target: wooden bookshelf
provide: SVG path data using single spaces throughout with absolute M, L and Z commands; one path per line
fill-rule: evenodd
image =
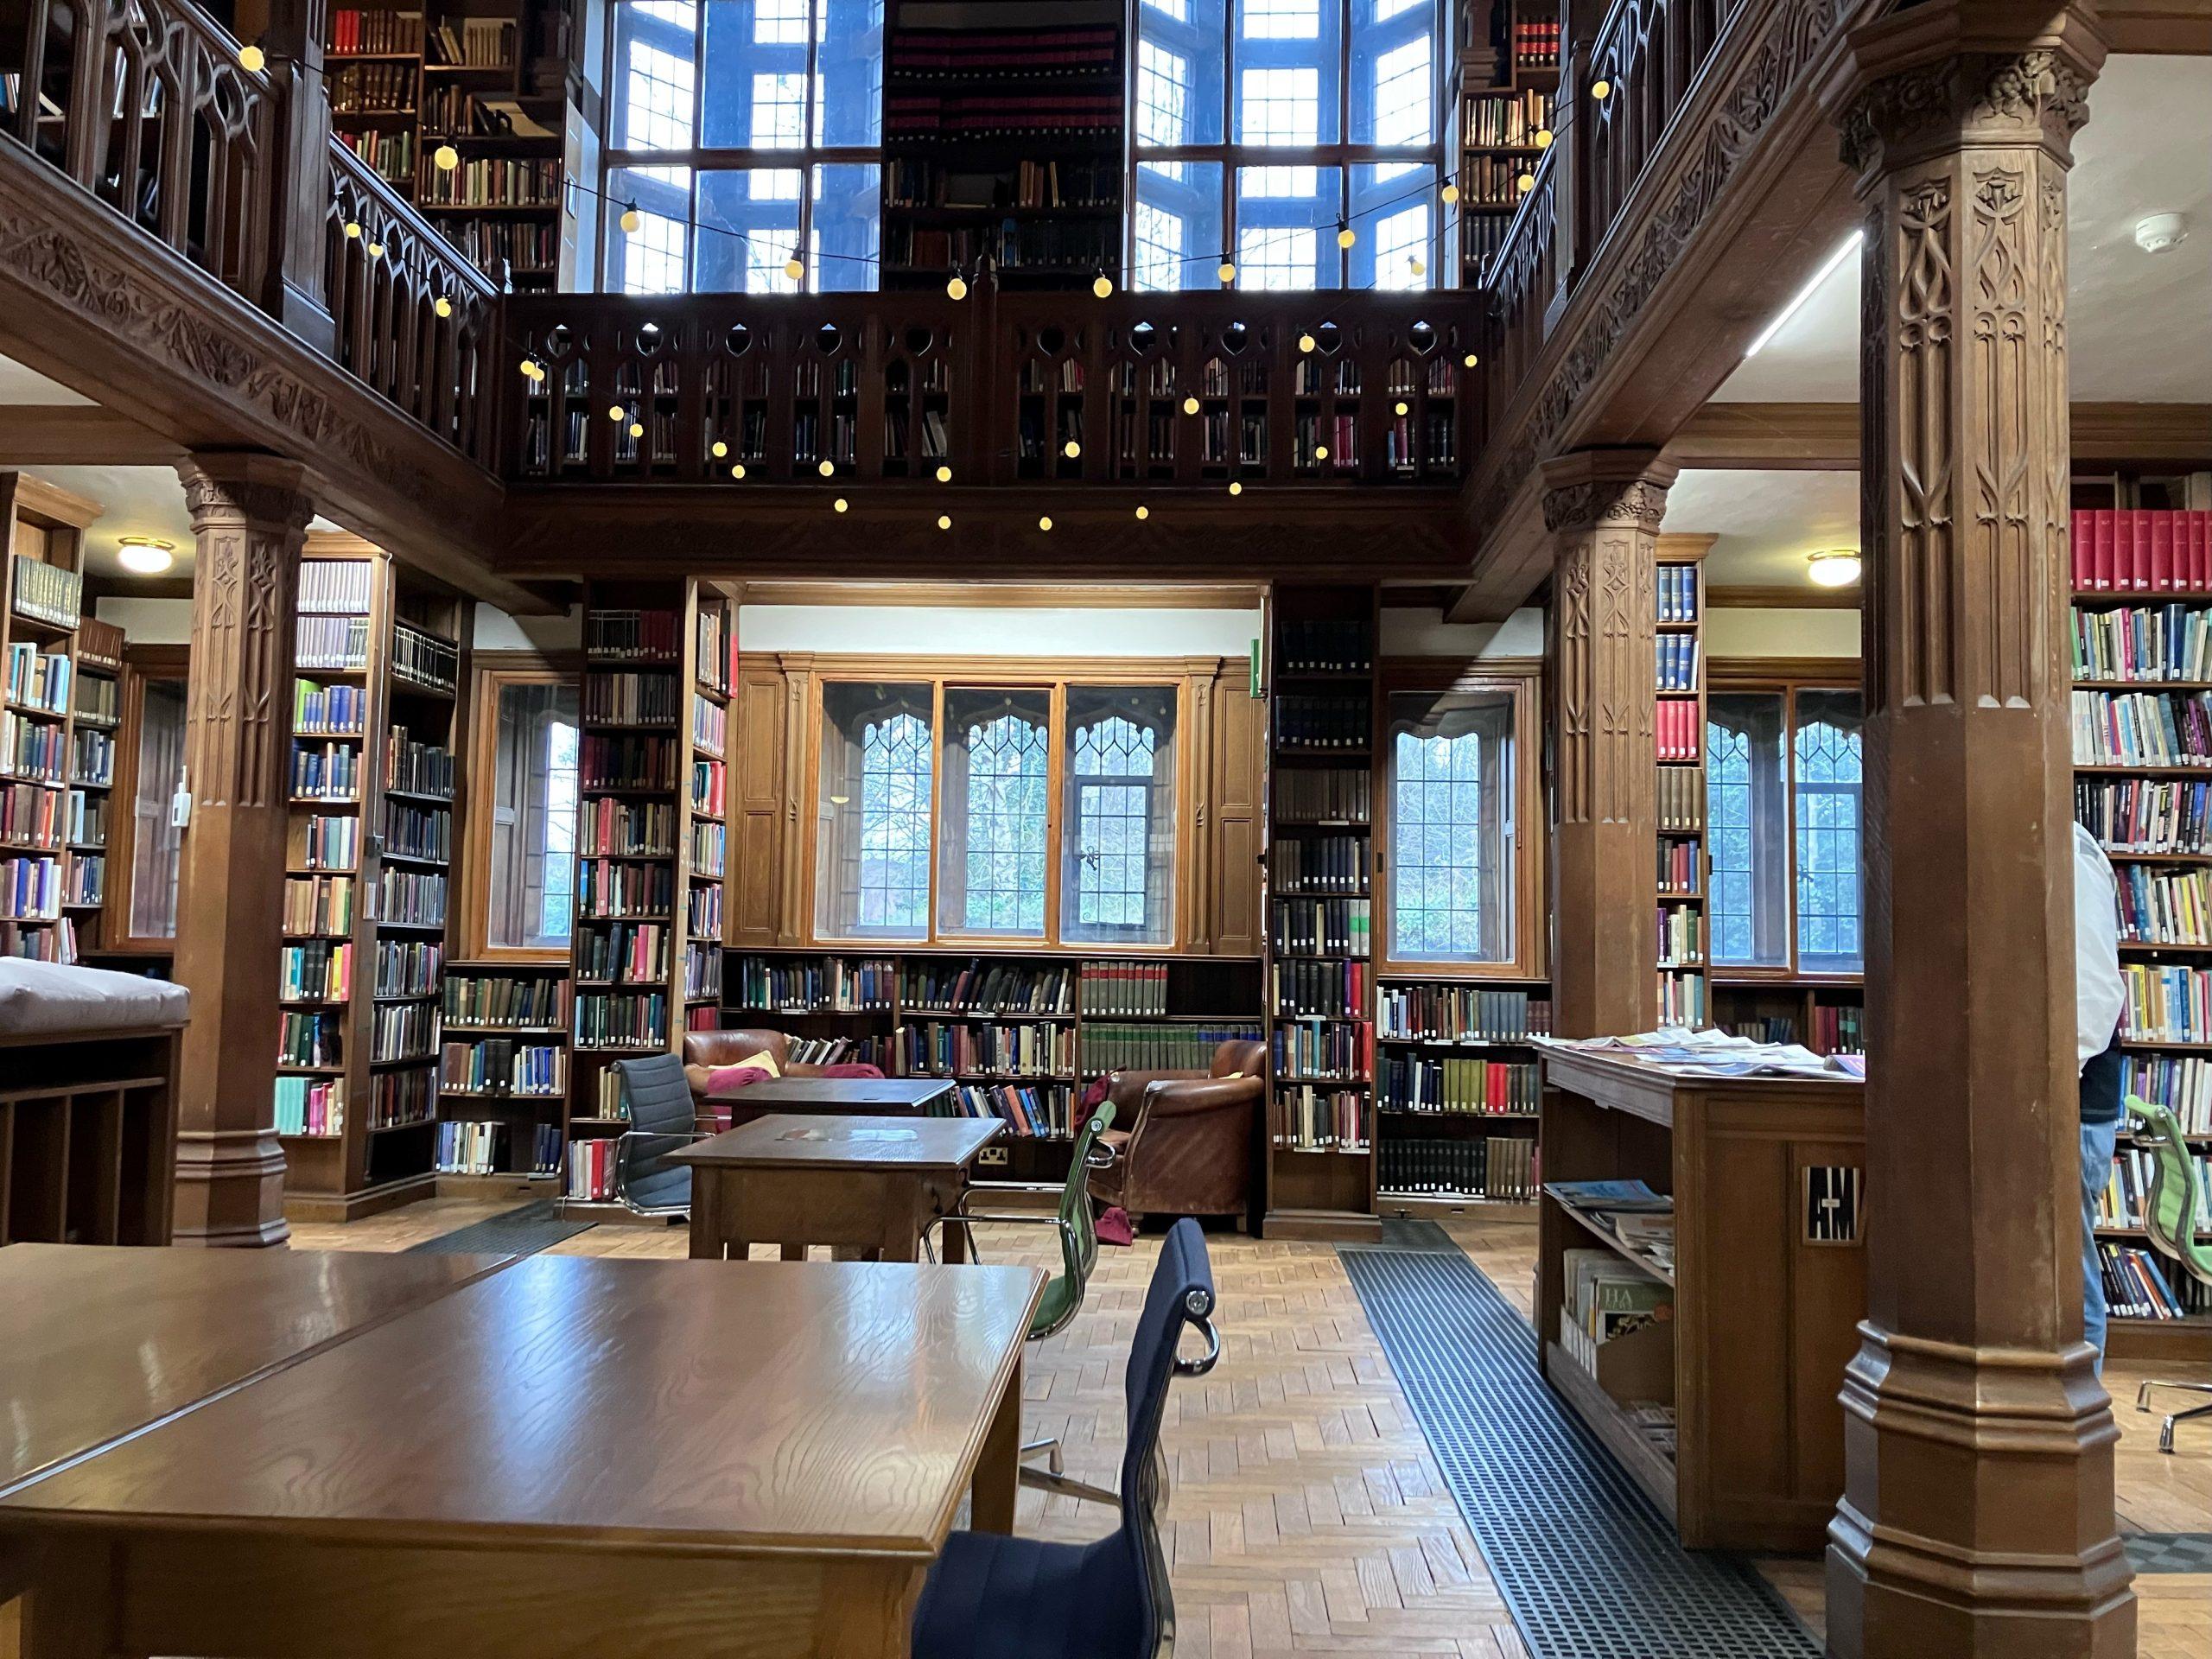
M 474 601 L 453 594 L 372 544 L 342 533 L 315 533 L 307 539 L 296 632 L 276 1121 L 287 1155 L 287 1213 L 302 1220 L 350 1220 L 428 1194 L 435 1187 L 439 1097 L 441 979 L 448 922 L 457 740 L 464 728 Z
M 1274 1236 L 1356 1236 L 1376 1230 L 1375 1067 L 1376 960 L 1365 931 L 1337 949 L 1286 950 L 1286 908 L 1305 899 L 1281 890 L 1274 865 L 1287 861 L 1278 846 L 1328 840 L 1348 847 L 1361 895 L 1374 891 L 1373 832 L 1380 788 L 1373 761 L 1379 733 L 1376 688 L 1379 591 L 1372 587 L 1275 584 L 1268 608 L 1269 740 L 1267 1001 L 1269 1037 L 1266 1228 Z
M 1558 86 L 1557 13 L 1512 0 L 1464 0 L 1459 10 L 1459 129 L 1455 174 L 1463 287 L 1474 288 L 1497 252 L 1538 160 L 1549 143 L 1554 99 Z
M 80 646 L 83 532 L 103 512 L 99 505 L 27 474 L 0 472 L 0 504 L 6 514 L 8 548 L 4 605 L 0 605 L 0 646 L 6 658 L 5 702 L 0 715 L 0 954 L 72 964 L 80 959 L 80 938 L 96 942 L 99 906 L 85 901 L 86 883 L 105 880 L 105 853 L 73 848 L 72 817 L 105 802 L 114 778 L 115 729 L 76 719 L 76 673 Z
M 1701 1027 L 1712 1020 L 1709 918 L 1706 912 L 1711 868 L 1704 822 L 1707 667 L 1702 631 L 1707 613 L 1702 562 L 1706 538 L 1685 537 L 1674 549 L 1662 548 L 1655 593 L 1657 673 L 1656 787 L 1660 825 L 1655 886 L 1658 918 L 1658 1024 Z M 1681 810 L 1685 797 L 1694 798 L 1695 830 L 1669 827 L 1691 821 Z
M 2170 789 L 2178 797 L 2212 785 L 2212 768 L 2158 763 L 2154 753 L 2085 747 L 2087 732 L 2123 698 L 2146 696 L 2169 708 L 2200 695 L 2202 673 L 2189 675 L 2187 661 L 2146 660 L 2136 654 L 2164 636 L 2158 623 L 2169 613 L 2193 626 L 2212 611 L 2212 560 L 2190 555 L 2192 520 L 2212 511 L 2212 474 L 2171 474 L 2161 470 L 2122 467 L 2074 480 L 2072 630 L 2076 814 L 2112 854 L 2122 897 L 2121 961 L 2132 985 L 2124 1039 L 2131 1090 L 2176 1105 L 2175 1089 L 2212 1053 L 2212 1033 L 2181 1022 L 2159 1027 L 2148 1020 L 2142 976 L 2170 974 L 2193 981 L 2207 969 L 2209 941 L 2152 931 L 2130 920 L 2140 897 L 2153 895 L 2163 884 L 2200 881 L 2212 836 L 2202 817 L 2170 838 L 2138 844 L 2106 816 L 2136 791 Z M 2181 1318 L 2111 1317 L 2107 1351 L 2115 1357 L 2144 1362 L 2212 1359 L 2212 1299 L 2133 1228 L 2100 1227 L 2101 1246 L 2140 1253 L 2136 1259 L 2159 1274 L 2184 1313 Z M 2129 645 L 2116 639 L 2115 613 L 2148 612 L 2151 625 Z M 2139 558 L 2133 551 L 2139 529 L 2145 541 Z M 2196 537 L 2212 536 L 2211 522 Z
M 561 1179 L 566 1132 L 570 1015 L 568 962 L 448 961 L 442 977 L 439 1130 L 433 1153 L 440 1196 L 552 1192 Z
M 1065 951 L 993 951 L 893 945 L 880 951 L 861 947 L 730 950 L 721 1012 L 723 1027 L 779 1029 L 791 1041 L 795 1063 L 869 1062 L 894 1077 L 943 1077 L 961 1089 L 963 1115 L 1001 1116 L 1009 1134 L 983 1158 L 984 1179 L 1009 1185 L 1058 1185 L 1066 1179 L 1076 1106 L 1091 1080 L 1114 1070 L 1206 1070 L 1219 1041 L 1262 1039 L 1261 962 L 1249 957 L 1078 955 Z M 1044 1121 L 1033 1125 L 1001 1091 L 1027 1090 L 1026 1105 Z M 995 1063 L 1023 1041 L 1037 1058 Z M 969 994 L 950 996 L 964 970 L 970 976 Z
M 122 628 L 85 616 L 78 626 L 72 721 L 72 779 L 67 803 L 67 836 L 70 861 L 65 902 L 74 923 L 80 959 L 103 955 L 126 933 L 126 923 L 112 897 L 120 892 L 119 871 L 111 869 L 108 849 L 117 801 L 116 782 L 124 742 L 123 685 L 124 635 Z
M 954 273 L 993 265 L 1002 286 L 1035 289 L 1084 289 L 1103 273 L 1119 283 L 1122 270 L 1126 20 L 1115 0 L 1058 0 L 1049 13 L 1027 0 L 893 0 L 887 22 L 881 285 L 887 289 L 942 287 Z
M 495 279 L 505 276 L 518 291 L 553 291 L 573 270 L 575 237 L 563 177 L 579 175 L 581 126 L 570 94 L 577 82 L 574 31 L 569 10 L 553 0 L 422 0 L 414 5 L 342 7 L 332 10 L 325 63 L 334 133 Z M 455 168 L 441 169 L 434 158 L 442 144 L 459 153 Z

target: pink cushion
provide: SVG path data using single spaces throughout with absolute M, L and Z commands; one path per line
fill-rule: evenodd
M 709 1069 L 706 1092 L 710 1096 L 725 1096 L 772 1077 L 774 1074 L 765 1067 L 746 1063 Z
M 882 1079 L 886 1075 L 880 1067 L 871 1063 L 846 1062 L 829 1065 L 820 1068 L 819 1075 L 826 1078 L 860 1079 Z

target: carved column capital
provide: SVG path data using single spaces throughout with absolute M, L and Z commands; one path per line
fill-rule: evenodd
M 177 465 L 195 534 L 202 534 L 219 526 L 248 526 L 272 531 L 303 531 L 315 508 L 305 489 L 305 469 L 300 463 L 256 452 L 196 452 Z
M 1629 449 L 1576 452 L 1541 464 L 1542 509 L 1547 530 L 1554 533 L 1589 531 L 1608 526 L 1630 526 L 1656 535 L 1663 518 L 1667 493 L 1677 472 L 1674 465 L 1660 461 L 1655 450 Z
M 1900 11 L 1854 32 L 1821 96 L 1840 132 L 1842 159 L 1866 183 L 1877 175 L 1958 147 L 2045 149 L 2063 162 L 2070 161 L 2070 140 L 2088 118 L 2087 94 L 2104 60 L 2105 48 L 2091 14 L 2071 5 L 2037 26 L 2024 29 L 1987 1 L 1948 0 Z

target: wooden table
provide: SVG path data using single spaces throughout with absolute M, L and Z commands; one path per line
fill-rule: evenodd
M 0 1535 L 39 1552 L 23 1625 L 25 1659 L 107 1659 L 111 1653 L 222 1654 L 232 1659 L 408 1659 L 429 1654 L 487 1658 L 884 1659 L 906 1654 L 913 1599 L 969 1491 L 978 1528 L 1010 1529 L 1016 1488 L 1022 1346 L 1044 1274 L 1027 1268 L 633 1262 L 539 1255 L 335 1345 L 0 1498 Z
M 701 1103 L 704 1118 L 721 1128 L 735 1128 L 772 1113 L 817 1116 L 864 1115 L 918 1116 L 951 1096 L 954 1084 L 944 1078 L 828 1078 L 810 1077 L 782 1077 L 748 1085 L 726 1096 L 707 1096 Z
M 925 1223 L 959 1206 L 977 1156 L 1005 1128 L 997 1118 L 809 1117 L 779 1113 L 763 1116 L 671 1155 L 693 1167 L 690 1255 L 697 1259 L 742 1258 L 753 1243 L 776 1243 L 786 1261 L 804 1260 L 808 1245 L 821 1244 L 885 1261 L 914 1262 Z M 965 1235 L 957 1227 L 944 1233 L 946 1260 L 964 1261 Z

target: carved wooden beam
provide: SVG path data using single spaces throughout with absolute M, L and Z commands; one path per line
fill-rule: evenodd
M 0 405 L 0 465 L 175 466 L 188 453 L 182 446 L 112 410 L 96 405 Z
M 2101 21 L 2113 53 L 2212 55 L 2212 0 L 2116 0 L 2116 3 L 2100 8 Z
M 1859 410 L 1857 403 L 1713 403 L 1698 411 L 1665 447 L 1667 457 L 1682 468 L 1775 470 L 1858 470 L 1860 449 Z M 2075 461 L 2129 461 L 2195 466 L 2212 461 L 2212 404 L 2078 402 L 2071 405 L 2072 452 Z

